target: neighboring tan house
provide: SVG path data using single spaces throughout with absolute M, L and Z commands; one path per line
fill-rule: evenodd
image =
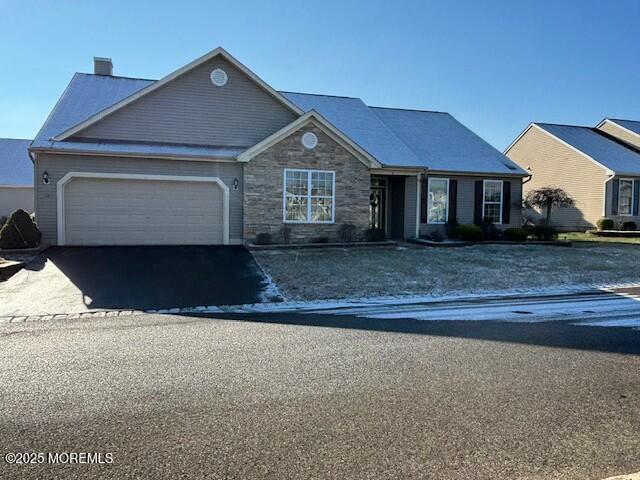
M 17 139 L 0 139 L 0 217 L 7 217 L 17 209 L 22 209 L 32 214 L 34 205 L 34 166 L 29 156 L 28 150 L 31 140 Z
M 598 219 L 605 217 L 612 218 L 618 222 L 633 221 L 640 227 L 639 205 L 640 185 L 640 147 L 633 146 L 640 138 L 629 126 L 639 130 L 640 122 L 604 119 L 596 128 L 579 126 L 533 123 L 528 126 L 505 151 L 506 155 L 532 175 L 531 180 L 524 184 L 524 193 L 545 186 L 562 187 L 576 202 L 575 207 L 552 210 L 551 224 L 563 231 L 594 229 Z
M 254 241 L 257 234 L 270 233 L 275 241 L 282 241 L 285 231 L 293 242 L 306 242 L 322 238 L 339 239 L 342 225 L 353 225 L 359 239 L 370 225 L 384 230 L 390 238 L 411 238 L 444 226 L 446 222 L 472 223 L 486 217 L 503 227 L 520 226 L 521 180 L 527 173 L 446 113 L 368 107 L 360 99 L 276 91 L 220 47 L 157 81 L 113 76 L 111 60 L 94 58 L 95 74 L 75 74 L 34 141 L 30 151 L 35 158 L 36 217 L 46 243 L 62 245 L 237 244 Z
M 605 118 L 598 124 L 596 128 L 628 143 L 636 147 L 640 148 L 640 121 L 613 119 Z

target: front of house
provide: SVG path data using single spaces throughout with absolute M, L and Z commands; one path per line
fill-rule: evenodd
M 253 242 L 259 234 L 269 234 L 274 242 L 338 241 L 348 228 L 360 239 L 368 228 L 380 229 L 389 238 L 412 238 L 442 230 L 447 223 L 480 223 L 484 218 L 503 228 L 520 225 L 521 185 L 525 172 L 446 113 L 368 107 L 360 99 L 276 91 L 220 47 L 157 81 L 114 76 L 109 59 L 95 59 L 95 74 L 75 74 L 30 148 L 35 164 L 35 214 L 45 242 L 56 245 L 243 244 Z
M 534 123 L 530 124 L 505 151 L 506 155 L 533 175 L 524 186 L 525 192 L 547 186 L 561 187 L 575 200 L 575 206 L 555 210 L 551 218 L 551 224 L 561 230 L 568 231 L 593 229 L 600 218 L 611 218 L 620 227 L 626 222 L 633 222 L 640 227 L 640 122 L 605 119 L 595 127 Z M 526 213 L 535 219 L 540 217 L 540 212 L 532 211 Z

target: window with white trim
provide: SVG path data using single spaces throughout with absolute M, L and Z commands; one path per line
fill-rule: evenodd
M 633 211 L 634 183 L 633 179 L 620 179 L 619 182 L 618 209 L 618 215 L 632 215 Z
M 284 222 L 289 223 L 334 223 L 335 192 L 335 172 L 331 171 L 284 169 Z
M 428 178 L 427 203 L 427 223 L 432 224 L 445 224 L 447 221 L 449 205 L 449 179 L 441 178 Z
M 503 197 L 503 182 L 500 180 L 484 180 L 483 187 L 483 220 L 498 224 L 502 223 Z

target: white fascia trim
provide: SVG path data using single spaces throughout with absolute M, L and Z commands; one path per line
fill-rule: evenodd
M 107 173 L 87 172 L 69 172 L 57 182 L 56 186 L 57 204 L 57 236 L 58 246 L 66 245 L 65 219 L 65 187 L 73 178 L 93 178 L 112 179 L 135 180 L 172 181 L 185 182 L 192 182 L 215 183 L 223 190 L 223 245 L 229 244 L 229 189 L 223 181 L 217 177 L 187 176 L 154 175 L 140 174 Z
M 507 155 L 508 151 L 527 133 L 529 129 L 530 129 L 535 125 L 534 123 L 530 123 L 512 142 L 503 152 L 504 155 Z
M 221 56 L 239 70 L 246 75 L 263 89 L 295 114 L 300 115 L 303 113 L 297 106 L 271 87 L 250 70 L 222 48 L 223 47 L 219 47 L 204 55 L 133 94 L 97 113 L 53 138 L 56 141 L 61 141 L 75 134 L 125 106 L 154 91 L 191 70 L 217 56 Z
M 534 123 L 530 127 L 532 126 L 536 128 L 540 131 L 544 133 L 565 146 L 589 160 L 601 168 L 604 169 L 607 174 L 614 174 L 615 172 L 585 153 L 561 139 Z
M 134 153 L 110 151 L 75 150 L 48 148 L 40 147 L 30 150 L 35 153 L 44 153 L 62 155 L 82 155 L 116 157 L 143 159 L 156 159 L 175 160 L 192 161 L 215 162 L 227 162 L 234 163 L 238 161 L 233 158 L 227 158 L 196 156 L 175 155 L 165 154 L 139 153 Z
M 238 161 L 243 162 L 247 162 L 256 156 L 282 140 L 301 128 L 312 122 L 326 134 L 331 138 L 342 146 L 369 168 L 379 168 L 383 165 L 357 144 L 335 127 L 327 120 L 314 110 L 310 110 L 300 117 L 265 139 L 238 155 Z
M 463 172 L 444 170 L 429 170 L 428 173 L 429 175 L 433 175 L 469 177 L 498 177 L 518 179 L 522 179 L 523 177 L 530 176 L 530 174 L 524 173 L 516 173 L 482 172 Z
M 597 129 L 601 129 L 599 128 L 606 123 L 610 123 L 618 128 L 623 130 L 628 133 L 636 137 L 640 138 L 640 134 L 629 129 L 621 125 L 614 120 L 609 119 L 605 117 L 596 127 Z

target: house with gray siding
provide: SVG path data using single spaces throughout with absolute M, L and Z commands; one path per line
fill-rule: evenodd
M 28 150 L 31 140 L 22 139 L 0 138 L 0 217 L 7 217 L 17 209 L 22 209 L 29 213 L 33 213 L 34 203 L 33 173 L 34 169 L 33 163 L 29 157 Z
M 598 218 L 611 218 L 620 226 L 625 222 L 634 222 L 640 227 L 640 132 L 640 122 L 605 119 L 595 127 L 534 123 L 530 124 L 504 152 L 508 157 L 531 174 L 531 180 L 524 184 L 524 193 L 542 187 L 550 186 L 563 188 L 576 201 L 573 207 L 554 210 L 551 217 L 551 225 L 563 231 L 583 231 L 595 228 Z M 534 221 L 540 219 L 541 213 L 533 210 L 524 213 Z
M 240 244 L 253 242 L 258 234 L 270 234 L 274 241 L 308 242 L 323 238 L 337 241 L 348 227 L 360 239 L 368 228 L 380 229 L 389 238 L 411 238 L 432 233 L 450 223 L 477 223 L 487 219 L 502 228 L 520 225 L 522 179 L 528 173 L 446 113 L 371 107 L 358 98 L 277 91 L 222 48 L 218 48 L 158 80 L 115 76 L 110 59 L 94 58 L 94 74 L 76 73 L 29 148 L 36 168 L 34 182 L 36 219 L 46 242 L 58 245 Z

